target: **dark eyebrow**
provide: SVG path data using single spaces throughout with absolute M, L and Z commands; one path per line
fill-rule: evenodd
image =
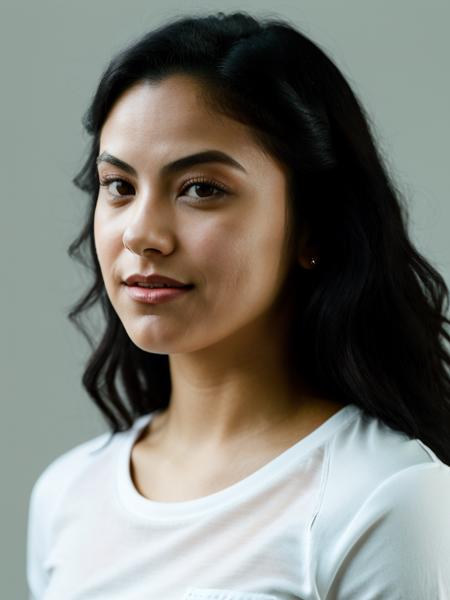
M 180 158 L 163 166 L 161 170 L 161 176 L 167 176 L 172 173 L 176 173 L 194 165 L 214 162 L 221 163 L 243 171 L 243 172 L 248 173 L 243 166 L 229 155 L 219 150 L 208 150 L 197 153 Z M 96 161 L 97 165 L 103 162 L 107 162 L 120 168 L 133 176 L 137 176 L 137 172 L 132 166 L 118 158 L 104 151 L 97 157 Z

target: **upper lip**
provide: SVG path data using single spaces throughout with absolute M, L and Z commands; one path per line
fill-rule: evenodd
M 155 273 L 147 275 L 136 273 L 131 275 L 124 280 L 127 285 L 132 285 L 139 282 L 144 283 L 165 284 L 178 287 L 183 286 L 189 285 L 169 277 L 165 276 Z

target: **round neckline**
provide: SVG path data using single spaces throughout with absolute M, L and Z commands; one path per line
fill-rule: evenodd
M 297 459 L 318 446 L 353 416 L 361 410 L 356 404 L 348 404 L 340 409 L 321 424 L 317 428 L 249 475 L 229 486 L 211 494 L 191 500 L 174 502 L 165 502 L 155 501 L 145 497 L 138 492 L 131 477 L 131 452 L 135 442 L 143 430 L 152 420 L 154 415 L 161 411 L 156 410 L 139 417 L 125 434 L 119 451 L 116 476 L 117 491 L 120 501 L 127 510 L 136 515 L 149 519 L 163 521 L 188 518 L 223 505 L 234 500 L 240 500 L 264 486 L 264 483 L 271 484 L 274 479 L 283 477 L 290 468 L 294 468 L 297 463 Z

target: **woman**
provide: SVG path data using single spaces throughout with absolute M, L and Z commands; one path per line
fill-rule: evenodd
M 449 294 L 443 279 L 410 242 L 405 224 L 406 213 L 375 147 L 364 112 L 339 70 L 319 47 L 284 20 L 256 19 L 243 12 L 179 18 L 147 34 L 117 55 L 103 74 L 83 123 L 92 138 L 91 152 L 74 183 L 91 197 L 86 225 L 68 252 L 94 269 L 94 284 L 68 315 L 94 344 L 78 316 L 99 302 L 107 323 L 84 372 L 83 383 L 112 430 L 65 453 L 48 466 L 35 484 L 29 501 L 28 576 L 31 598 L 48 600 L 253 599 L 441 599 L 450 594 L 450 441 L 450 387 L 444 309 Z

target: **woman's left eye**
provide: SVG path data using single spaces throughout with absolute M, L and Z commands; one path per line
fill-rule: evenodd
M 208 193 L 204 196 L 201 196 L 196 200 L 200 202 L 214 197 L 219 198 L 228 193 L 228 190 L 223 186 L 214 181 L 203 178 L 199 178 L 190 180 L 182 187 L 181 193 L 183 193 L 191 187 L 198 188 L 209 191 L 214 190 L 219 193 L 211 194 L 213 193 Z M 195 193 L 198 193 L 197 189 Z

